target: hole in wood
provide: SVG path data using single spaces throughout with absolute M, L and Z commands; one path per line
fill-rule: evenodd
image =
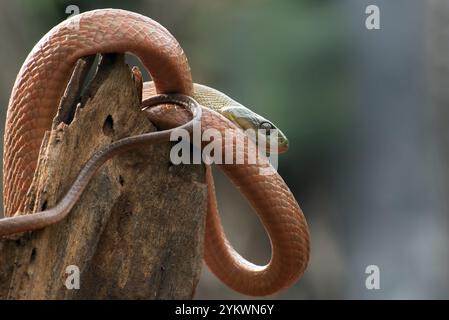
M 113 119 L 111 115 L 108 115 L 105 120 L 103 126 L 103 133 L 107 136 L 112 136 L 114 132 L 114 127 L 113 129 L 114 123 Z
M 48 205 L 48 201 L 46 200 L 45 200 L 41 207 L 41 211 L 42 211 L 46 210 Z
M 35 260 L 37 252 L 37 249 L 35 248 L 33 248 L 30 256 L 30 262 L 33 262 Z

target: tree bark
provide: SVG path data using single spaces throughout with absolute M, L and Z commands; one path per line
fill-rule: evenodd
M 207 191 L 203 165 L 171 165 L 169 157 L 171 143 L 152 145 L 119 155 L 108 161 L 97 173 L 67 218 L 58 224 L 11 239 L 1 239 L 0 244 L 0 298 L 24 299 L 192 299 L 199 277 L 202 264 L 204 227 Z M 30 211 L 35 212 L 54 206 L 70 187 L 84 164 L 98 148 L 124 137 L 156 130 L 140 110 L 142 85 L 125 64 L 123 55 L 108 55 L 103 57 L 95 76 L 79 100 L 83 80 L 93 61 L 92 57 L 79 60 L 53 123 L 52 130 L 46 134 L 40 152 L 38 166 L 27 198 Z M 80 289 L 68 289 L 66 284 L 76 285 L 76 269 L 66 269 L 74 265 L 80 270 Z

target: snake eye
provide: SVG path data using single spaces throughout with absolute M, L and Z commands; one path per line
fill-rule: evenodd
M 275 129 L 273 125 L 270 123 L 265 121 L 260 123 L 259 128 L 262 129 L 266 130 L 268 136 L 270 134 L 270 130 L 271 130 Z

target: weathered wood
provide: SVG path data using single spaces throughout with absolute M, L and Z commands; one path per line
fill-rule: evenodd
M 106 298 L 145 299 L 179 299 L 192 297 L 199 278 L 202 264 L 204 224 L 206 208 L 206 191 L 204 167 L 199 165 L 172 166 L 169 160 L 170 143 L 147 147 L 114 157 L 100 169 L 75 207 L 65 220 L 48 228 L 23 235 L 18 239 L 4 239 L 0 241 L 0 298 L 21 299 L 102 299 Z M 99 148 L 123 137 L 156 130 L 139 110 L 141 83 L 124 63 L 123 55 L 104 56 L 95 76 L 84 95 L 85 104 L 78 103 L 73 92 L 78 92 L 90 61 L 79 62 L 51 130 L 46 136 L 41 148 L 38 166 L 28 197 L 28 208 L 33 212 L 54 206 L 69 188 L 85 162 Z M 79 290 L 68 290 L 65 285 L 67 277 L 66 268 L 71 265 L 77 266 L 81 273 Z

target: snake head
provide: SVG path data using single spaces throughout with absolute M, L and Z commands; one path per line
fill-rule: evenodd
M 242 105 L 225 94 L 217 90 L 207 86 L 199 84 L 194 84 L 195 98 L 199 103 L 223 115 L 236 125 L 245 131 L 249 129 L 253 129 L 257 133 L 265 135 L 265 141 L 267 141 L 266 151 L 268 150 L 272 153 L 282 153 L 288 151 L 288 140 L 284 134 L 272 122 L 268 120 Z M 278 146 L 277 150 L 270 150 L 269 145 L 273 133 L 277 134 L 277 142 Z M 257 144 L 257 134 L 255 136 Z
M 256 133 L 263 134 L 265 138 L 267 144 L 266 149 L 273 153 L 283 153 L 287 151 L 289 146 L 288 140 L 282 131 L 278 128 L 270 121 L 261 116 L 249 109 L 240 105 L 235 106 L 230 106 L 222 108 L 220 112 L 227 118 L 244 130 L 253 129 Z M 277 133 L 277 151 L 270 150 L 270 137 Z M 258 142 L 257 139 L 258 135 L 256 135 L 256 142 Z

